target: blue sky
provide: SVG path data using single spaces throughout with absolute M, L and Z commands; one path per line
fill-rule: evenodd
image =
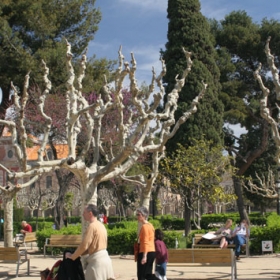
M 136 76 L 139 87 L 142 82 L 150 83 L 151 79 L 151 70 L 154 66 L 157 75 L 161 70 L 161 65 L 159 61 L 159 53 L 160 49 L 165 49 L 165 45 L 167 41 L 167 31 L 168 27 L 167 12 L 167 0 L 96 0 L 95 7 L 100 7 L 102 14 L 102 20 L 99 25 L 99 29 L 94 39 L 89 46 L 89 56 L 95 54 L 97 58 L 117 59 L 120 45 L 122 45 L 122 51 L 126 61 L 130 61 L 130 53 L 133 52 L 137 63 L 137 69 Z M 245 10 L 249 16 L 251 16 L 255 22 L 260 22 L 264 18 L 280 20 L 280 0 L 200 0 L 202 14 L 209 18 L 213 18 L 220 20 L 232 11 Z M 237 136 L 244 131 L 241 127 L 232 126 Z
M 130 61 L 130 53 L 133 52 L 137 62 L 137 69 L 136 76 L 140 85 L 142 81 L 150 82 L 152 65 L 154 66 L 157 74 L 161 71 L 161 65 L 159 61 L 159 49 L 164 49 L 167 41 L 167 30 L 168 26 L 167 13 L 167 0 L 96 0 L 95 6 L 100 8 L 102 13 L 102 20 L 99 25 L 99 29 L 89 47 L 89 56 L 95 54 L 97 58 L 105 57 L 109 59 L 117 59 L 119 48 L 121 44 L 126 61 Z M 260 22 L 264 17 L 280 20 L 280 1 L 278 0 L 213 0 L 201 0 L 201 10 L 203 15 L 210 18 L 223 19 L 225 15 L 235 10 L 244 10 L 252 17 L 255 22 Z

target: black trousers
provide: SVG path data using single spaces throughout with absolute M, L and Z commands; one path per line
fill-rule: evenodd
M 156 253 L 154 252 L 148 252 L 147 255 L 147 260 L 145 264 L 141 264 L 142 256 L 143 258 L 143 253 L 139 253 L 138 255 L 137 264 L 137 274 L 138 280 L 152 280 L 156 279 L 154 274 L 153 273 L 153 265 L 156 255 Z

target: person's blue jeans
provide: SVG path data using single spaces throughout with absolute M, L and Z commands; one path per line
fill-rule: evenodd
M 155 271 L 157 271 L 161 276 L 165 276 L 166 274 L 166 270 L 167 264 L 165 261 L 164 263 L 158 264 L 156 264 L 156 268 Z
M 235 254 L 238 258 L 239 257 L 241 249 L 241 246 L 245 244 L 246 244 L 246 236 L 242 235 L 236 235 L 234 238 L 235 250 Z

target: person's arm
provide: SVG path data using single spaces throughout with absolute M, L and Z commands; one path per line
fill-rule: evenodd
M 224 229 L 224 227 L 222 227 L 218 229 L 214 234 L 218 234 L 222 233 L 222 232 Z
M 142 264 L 146 263 L 147 259 L 147 253 L 145 244 L 146 242 L 147 234 L 146 230 L 146 226 L 142 225 L 142 226 L 139 236 L 140 244 L 141 242 L 144 249 L 142 258 L 141 262 Z M 141 247 L 141 244 L 140 245 Z
M 233 230 L 231 229 L 229 229 L 229 232 L 227 237 L 230 239 L 233 237 Z
M 151 233 L 152 229 L 151 226 L 147 225 L 143 225 L 140 232 L 140 243 L 143 243 L 139 245 L 141 246 L 143 250 L 142 249 L 143 256 L 141 262 L 142 264 L 146 263 L 147 259 L 147 254 L 149 251 L 150 246 L 149 237 Z
M 87 254 L 89 245 L 90 245 L 91 241 L 92 232 L 92 228 L 89 226 L 85 234 L 81 244 L 78 247 L 73 254 L 70 254 L 70 253 L 66 255 L 66 258 L 72 258 L 70 259 L 74 260 L 83 255 Z
M 156 256 L 156 260 L 160 260 L 162 257 L 162 249 L 158 240 L 157 242 L 156 240 L 155 244 Z
M 234 237 L 238 234 L 236 233 L 241 230 L 241 227 L 240 226 L 236 226 L 234 230 L 233 229 L 232 237 Z

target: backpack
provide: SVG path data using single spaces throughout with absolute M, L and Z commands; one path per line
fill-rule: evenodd
M 58 271 L 60 266 L 62 262 L 62 260 L 58 260 L 53 266 L 49 273 L 49 274 L 46 279 L 47 280 L 58 280 Z
M 63 260 L 58 260 L 53 266 L 46 280 L 85 280 L 85 278 L 82 265 L 80 259 L 81 258 L 78 258 L 74 261 L 70 259 L 66 259 L 66 257 L 65 256 L 67 252 L 73 253 L 71 252 L 73 251 L 66 249 L 63 254 Z

